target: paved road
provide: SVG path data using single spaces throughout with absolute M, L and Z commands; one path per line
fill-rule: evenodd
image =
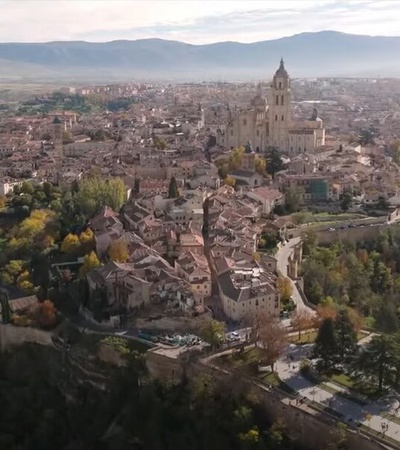
M 276 364 L 276 370 L 279 377 L 287 384 L 298 392 L 302 396 L 326 406 L 327 406 L 340 413 L 346 418 L 347 424 L 350 417 L 354 423 L 359 422 L 379 432 L 382 432 L 382 424 L 388 424 L 386 435 L 396 440 L 400 441 L 400 424 L 391 421 L 383 418 L 380 414 L 386 412 L 399 416 L 396 410 L 400 403 L 397 399 L 393 397 L 376 402 L 363 406 L 359 405 L 336 394 L 327 391 L 307 380 L 300 373 L 300 361 L 308 356 L 312 346 L 291 346 L 288 350 L 293 360 L 289 362 L 286 353 Z M 328 387 L 334 387 L 339 391 L 342 389 L 333 384 Z M 371 415 L 371 420 L 366 420 L 366 415 Z
M 283 276 L 287 277 L 287 270 L 288 260 L 290 256 L 293 252 L 296 245 L 300 242 L 301 238 L 297 237 L 289 240 L 285 245 L 281 245 L 276 255 L 277 261 L 277 266 L 278 270 Z M 289 279 L 291 283 L 293 291 L 292 296 L 295 303 L 298 311 L 306 310 L 312 314 L 314 314 L 313 310 L 304 304 L 303 300 L 293 280 Z

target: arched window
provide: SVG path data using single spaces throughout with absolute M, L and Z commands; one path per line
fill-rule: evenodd
M 279 105 L 279 95 L 276 95 L 276 105 Z
M 275 116 L 275 121 L 279 120 L 278 119 L 278 116 L 276 114 Z
M 284 103 L 284 97 L 285 96 L 281 95 L 281 105 L 285 104 Z
M 281 118 L 282 121 L 284 121 L 284 115 L 282 115 Z
M 279 89 L 283 88 L 282 87 L 282 82 L 279 82 Z

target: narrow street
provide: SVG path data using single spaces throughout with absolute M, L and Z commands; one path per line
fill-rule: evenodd
M 298 311 L 306 310 L 312 314 L 314 314 L 314 310 L 304 304 L 303 300 L 298 290 L 294 281 L 288 277 L 288 273 L 287 269 L 289 257 L 293 252 L 296 245 L 300 242 L 301 238 L 297 237 L 290 240 L 284 245 L 281 245 L 276 255 L 278 271 L 285 277 L 289 279 L 292 286 L 292 296 L 295 303 Z

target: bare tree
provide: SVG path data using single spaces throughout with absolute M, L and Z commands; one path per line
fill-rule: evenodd
M 297 310 L 293 312 L 291 319 L 291 324 L 293 328 L 294 331 L 298 331 L 298 338 L 300 341 L 302 331 L 304 331 L 313 327 L 315 320 L 313 316 L 306 310 Z
M 246 316 L 243 322 L 249 329 L 249 342 L 262 349 L 267 363 L 271 366 L 271 370 L 274 371 L 274 365 L 277 360 L 281 356 L 287 345 L 287 339 L 286 332 L 279 322 L 276 318 L 266 314 L 250 314 Z
M 265 352 L 266 361 L 271 367 L 271 371 L 274 372 L 274 365 L 284 351 L 288 344 L 286 332 L 277 319 L 269 316 L 264 317 L 259 334 L 259 343 Z

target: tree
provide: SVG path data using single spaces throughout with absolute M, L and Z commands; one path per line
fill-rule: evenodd
M 155 136 L 153 139 L 154 146 L 155 146 L 157 150 L 163 150 L 165 149 L 167 145 L 164 139 L 160 139 L 159 137 Z
M 349 315 L 348 309 L 342 307 L 338 312 L 338 313 L 334 322 L 334 326 L 336 338 L 337 348 L 339 359 L 344 362 L 349 362 L 353 358 L 356 353 L 357 349 L 357 335 L 355 331 Z
M 87 228 L 79 234 L 79 242 L 83 245 L 90 243 L 92 243 L 94 239 L 94 234 L 91 228 Z
M 332 369 L 336 361 L 337 349 L 337 344 L 335 335 L 334 324 L 333 320 L 329 318 L 324 319 L 319 328 L 318 333 L 313 351 L 314 357 L 318 359 L 317 364 L 318 369 L 326 371 Z
M 215 320 L 211 320 L 204 326 L 201 333 L 204 340 L 208 343 L 214 348 L 216 348 L 222 343 L 226 333 L 227 328 L 225 323 Z
M 23 181 L 20 191 L 24 194 L 28 194 L 32 195 L 34 193 L 34 189 L 31 183 L 26 181 Z
M 78 250 L 81 244 L 78 236 L 74 234 L 70 233 L 63 239 L 61 246 L 61 251 L 64 253 L 72 253 Z
M 291 325 L 294 331 L 298 331 L 298 338 L 300 341 L 302 332 L 313 327 L 315 321 L 313 316 L 305 309 L 300 309 L 302 310 L 297 310 L 293 312 L 291 319 Z
M 228 171 L 231 172 L 240 168 L 241 167 L 245 150 L 243 146 L 237 147 L 239 148 L 234 149 L 229 159 L 228 166 Z
M 223 181 L 224 185 L 225 185 L 229 186 L 234 187 L 236 183 L 236 179 L 234 177 L 230 176 L 226 176 Z
M 280 297 L 282 302 L 285 303 L 289 301 L 292 295 L 293 291 L 292 285 L 290 281 L 287 277 L 279 276 L 278 279 L 278 288 L 280 293 Z
M 291 188 L 289 188 L 285 193 L 285 208 L 286 212 L 290 214 L 298 210 L 300 205 L 300 198 L 298 194 L 295 189 Z
M 366 378 L 371 378 L 378 383 L 378 392 L 382 391 L 383 385 L 391 383 L 395 360 L 393 356 L 394 345 L 393 336 L 382 334 L 374 336 L 370 342 L 365 347 L 355 362 L 355 366 L 358 371 L 359 376 Z
M 179 196 L 179 194 L 177 184 L 175 177 L 172 177 L 170 180 L 168 191 L 168 198 L 172 199 L 174 198 L 178 198 Z
M 274 372 L 274 365 L 284 351 L 287 346 L 287 337 L 285 331 L 274 317 L 268 316 L 264 316 L 262 319 L 262 323 L 259 332 L 259 341 L 263 349 L 267 364 L 271 366 L 271 371 Z
M 118 240 L 112 241 L 109 247 L 108 251 L 108 255 L 111 261 L 123 263 L 124 262 L 126 262 L 129 256 L 128 249 L 127 245 L 125 241 L 120 239 L 121 240 Z
M 126 200 L 126 190 L 124 182 L 121 178 L 115 178 L 108 180 L 104 180 L 99 176 L 95 175 L 79 182 L 79 189 L 75 196 L 75 200 L 81 212 L 88 217 L 91 217 L 99 211 L 105 204 L 115 211 L 119 211 L 121 207 Z
M 347 191 L 341 195 L 340 200 L 341 209 L 344 211 L 347 211 L 352 205 L 353 197 L 351 193 Z
M 41 303 L 34 305 L 28 313 L 29 317 L 30 317 L 40 326 L 44 328 L 51 328 L 55 326 L 58 320 L 58 314 L 57 310 L 54 305 L 50 300 L 46 300 Z
M 87 273 L 96 268 L 100 266 L 100 262 L 95 252 L 92 251 L 90 254 L 84 256 L 84 259 L 83 264 L 80 269 L 79 272 L 80 277 L 83 278 L 87 275 Z
M 255 162 L 255 166 L 256 172 L 262 175 L 265 174 L 266 170 L 266 162 L 265 158 L 259 155 L 256 155 Z
M 279 152 L 277 148 L 272 148 L 268 149 L 265 156 L 266 158 L 266 169 L 267 173 L 271 175 L 273 179 L 275 175 L 275 174 L 280 171 L 284 169 L 285 167 Z
M 315 231 L 309 231 L 302 236 L 303 251 L 303 255 L 310 255 L 315 248 L 317 244 L 318 237 Z

